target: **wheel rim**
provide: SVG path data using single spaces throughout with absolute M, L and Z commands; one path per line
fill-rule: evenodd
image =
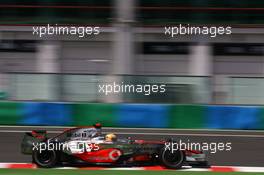
M 51 162 L 52 160 L 53 162 L 54 157 L 54 153 L 55 152 L 46 150 L 40 153 L 38 153 L 36 157 L 38 162 L 42 164 L 47 164 Z
M 164 163 L 168 165 L 177 166 L 181 164 L 184 158 L 183 153 L 181 151 L 177 151 L 173 153 L 169 150 L 167 150 L 163 152 L 163 157 Z

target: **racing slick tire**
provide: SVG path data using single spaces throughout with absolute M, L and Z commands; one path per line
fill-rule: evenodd
M 58 163 L 58 155 L 55 150 L 45 150 L 41 152 L 39 151 L 33 151 L 32 158 L 33 161 L 32 162 L 36 164 L 38 167 L 45 168 L 50 168 L 55 167 Z
M 160 156 L 160 160 L 162 165 L 163 165 L 167 168 L 174 169 L 180 169 L 183 165 L 185 162 L 185 156 L 186 158 L 184 151 L 179 150 L 172 152 L 171 150 L 167 149 L 163 148 L 165 149 L 162 149 Z

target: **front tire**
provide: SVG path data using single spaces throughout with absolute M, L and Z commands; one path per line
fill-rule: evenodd
M 55 167 L 58 163 L 58 157 L 57 153 L 53 150 L 45 150 L 41 152 L 39 151 L 34 151 L 32 155 L 33 162 L 38 166 L 44 168 L 50 168 Z
M 184 152 L 179 150 L 172 152 L 172 151 L 168 149 L 164 149 L 161 151 L 160 160 L 161 158 L 161 163 L 166 167 L 172 169 L 180 169 L 184 163 L 185 161 L 185 154 Z

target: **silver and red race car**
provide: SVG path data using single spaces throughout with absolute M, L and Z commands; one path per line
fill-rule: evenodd
M 30 133 L 25 133 L 21 146 L 21 153 L 32 155 L 32 161 L 40 167 L 48 168 L 52 167 L 68 165 L 79 166 L 95 165 L 100 166 L 114 166 L 118 167 L 122 166 L 136 166 L 159 165 L 165 166 L 166 168 L 177 169 L 181 168 L 184 165 L 194 165 L 207 166 L 206 156 L 203 152 L 192 150 L 171 150 L 170 146 L 174 142 L 170 141 L 158 141 L 138 140 L 134 140 L 130 138 L 117 138 L 115 134 L 109 134 L 103 135 L 100 123 L 90 127 L 81 127 L 69 129 L 54 137 L 48 138 L 46 131 L 33 131 Z

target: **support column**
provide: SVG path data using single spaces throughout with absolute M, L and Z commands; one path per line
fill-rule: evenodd
M 37 89 L 38 95 L 40 99 L 38 100 L 54 100 L 59 101 L 61 98 L 61 87 L 60 76 L 57 74 L 53 74 L 55 73 L 59 73 L 60 71 L 59 48 L 60 50 L 58 43 L 47 41 L 42 42 L 38 47 L 38 51 L 36 55 L 37 61 L 37 72 L 42 73 L 44 73 L 37 76 L 40 78 L 36 80 L 43 86 L 38 85 L 39 89 Z
M 135 13 L 134 10 L 135 4 L 135 0 L 114 0 L 115 4 L 116 12 L 115 21 L 113 25 L 115 29 L 115 33 L 113 35 L 113 57 L 112 68 L 111 73 L 117 75 L 124 75 L 133 73 L 134 65 L 134 44 L 133 37 L 134 39 L 133 28 L 134 17 Z M 114 95 L 110 95 L 106 97 L 104 101 L 113 103 L 122 102 L 122 94 L 120 93 Z M 126 80 L 121 77 L 117 77 L 115 76 L 107 78 L 107 82 L 113 82 L 120 83 Z
M 129 74 L 133 73 L 133 68 L 134 48 L 134 44 L 133 37 L 134 37 L 132 29 L 133 29 L 132 25 L 134 21 L 134 12 L 135 0 L 115 0 L 116 8 L 117 12 L 116 16 L 116 20 L 114 26 L 116 32 L 114 34 L 114 50 L 113 48 L 114 53 L 113 68 L 112 72 L 115 74 Z
M 2 100 L 7 99 L 9 94 L 8 93 L 8 78 L 7 80 L 8 75 L 4 74 L 1 70 L 0 75 L 0 100 Z M 0 42 L 2 39 L 2 32 L 0 32 Z
M 190 63 L 189 71 L 190 75 L 199 76 L 211 76 L 212 74 L 212 61 L 213 63 L 212 56 L 211 47 L 210 45 L 201 43 L 202 44 L 194 45 L 196 46 L 191 46 Z
M 212 76 L 212 65 L 213 59 L 212 61 L 213 55 L 212 57 L 211 46 L 207 43 L 201 42 L 196 45 L 192 46 L 191 47 L 191 51 L 190 55 L 189 74 L 193 76 Z M 205 83 L 200 84 L 200 86 L 196 88 L 195 95 L 196 93 L 196 100 L 199 101 L 203 98 L 202 102 L 205 103 L 210 103 L 212 100 L 212 93 L 213 89 L 211 89 L 210 82 L 211 79 L 209 79 L 209 84 L 203 84 Z
M 53 43 L 46 41 L 43 43 L 42 43 L 38 46 L 37 61 L 37 72 L 44 73 L 58 73 L 60 68 L 59 59 L 58 61 L 59 55 L 59 48 L 58 44 Z

